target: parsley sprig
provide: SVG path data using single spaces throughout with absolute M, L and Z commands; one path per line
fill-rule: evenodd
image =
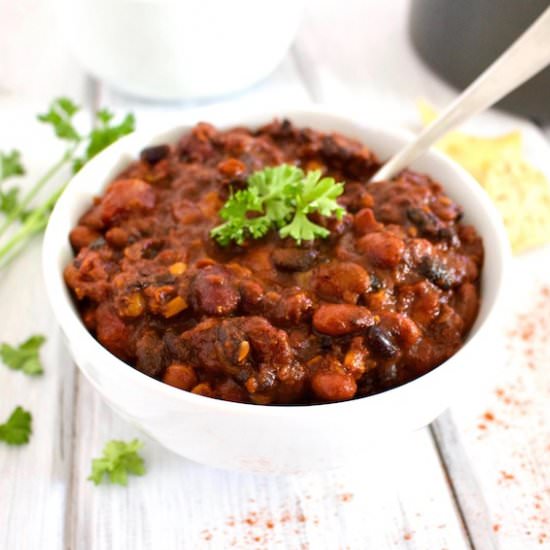
M 242 245 L 247 238 L 261 239 L 271 228 L 277 228 L 281 237 L 292 237 L 299 245 L 304 240 L 311 240 L 318 237 L 326 238 L 330 232 L 324 227 L 311 221 L 307 215 L 317 212 L 323 216 L 335 215 L 340 220 L 345 210 L 335 201 L 343 192 L 343 184 L 329 177 L 323 177 L 319 170 L 306 173 L 297 166 L 284 164 L 279 166 L 265 168 L 250 175 L 247 181 L 247 187 L 232 194 L 219 212 L 219 216 L 226 222 L 212 229 L 211 235 L 220 245 L 226 246 L 233 241 Z
M 127 479 L 128 473 L 136 475 L 145 475 L 144 459 L 137 452 L 143 447 L 143 443 L 136 439 L 129 442 L 125 442 L 120 440 L 113 440 L 108 442 L 103 449 L 103 457 L 92 460 L 92 471 L 88 479 L 92 481 L 95 485 L 99 485 L 106 475 L 111 483 L 123 485 L 127 485 Z
M 28 443 L 32 430 L 32 415 L 19 406 L 14 409 L 14 410 L 6 422 L 0 425 L 0 440 L 11 445 L 20 445 Z
M 0 185 L 5 181 L 11 178 L 24 175 L 25 171 L 21 159 L 20 151 L 13 150 L 9 153 L 0 152 Z M 19 187 L 13 187 L 7 191 L 0 188 L 0 212 L 4 214 L 8 215 L 13 211 L 17 204 L 18 201 Z
M 5 242 L 0 242 L 0 266 L 15 256 L 34 235 L 43 231 L 55 204 L 65 188 L 68 182 L 60 186 L 40 204 L 34 208 L 27 210 L 44 186 L 65 169 L 70 166 L 72 174 L 76 173 L 90 160 L 106 147 L 134 130 L 135 120 L 133 114 L 128 114 L 118 123 L 114 123 L 114 115 L 104 108 L 95 114 L 95 127 L 87 133 L 81 133 L 75 123 L 75 117 L 81 109 L 73 101 L 65 97 L 54 99 L 46 113 L 38 115 L 38 120 L 52 127 L 57 137 L 65 143 L 66 148 L 61 158 L 51 166 L 26 194 L 19 198 L 19 191 L 16 187 L 0 195 L 0 212 L 5 213 L 5 219 L 0 225 L 0 238 L 19 221 L 19 226 Z M 5 179 L 23 174 L 24 170 L 18 151 L 13 151 L 9 154 L 0 153 L 0 183 Z
M 44 336 L 40 335 L 33 335 L 17 347 L 4 343 L 0 345 L 0 358 L 6 366 L 14 370 L 20 370 L 24 373 L 30 376 L 36 376 L 42 374 L 43 370 L 39 355 L 39 351 L 45 340 Z

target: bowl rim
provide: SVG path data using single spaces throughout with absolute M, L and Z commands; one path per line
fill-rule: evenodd
M 45 234 L 42 250 L 42 265 L 47 294 L 57 322 L 68 339 L 76 339 L 80 348 L 86 350 L 100 369 L 117 369 L 114 374 L 126 379 L 131 384 L 138 384 L 152 392 L 160 393 L 173 400 L 218 412 L 263 415 L 291 418 L 298 410 L 300 415 L 341 412 L 359 407 L 373 407 L 382 401 L 399 398 L 412 391 L 419 392 L 445 373 L 479 341 L 496 319 L 496 312 L 502 304 L 502 296 L 505 285 L 506 266 L 512 254 L 501 217 L 496 208 L 477 181 L 463 168 L 444 154 L 432 148 L 423 154 L 449 167 L 462 182 L 467 190 L 483 208 L 496 239 L 494 243 L 499 263 L 495 280 L 490 282 L 497 287 L 485 318 L 459 349 L 445 361 L 427 373 L 404 384 L 373 395 L 340 402 L 312 404 L 265 405 L 227 401 L 195 394 L 174 387 L 141 372 L 112 354 L 94 338 L 84 325 L 65 286 L 62 269 L 55 260 L 68 241 L 68 235 L 61 235 L 58 228 L 65 213 L 70 210 L 75 188 L 84 182 L 95 166 L 108 160 L 111 171 L 128 147 L 136 150 L 161 141 L 164 135 L 184 132 L 201 120 L 209 120 L 219 128 L 247 125 L 252 127 L 261 123 L 248 121 L 249 119 L 267 122 L 277 117 L 314 116 L 333 118 L 353 124 L 366 131 L 377 132 L 402 140 L 410 140 L 415 134 L 403 128 L 370 123 L 350 108 L 308 104 L 276 105 L 239 109 L 236 115 L 227 115 L 228 106 L 224 104 L 191 109 L 178 116 L 179 124 L 168 126 L 161 125 L 137 131 L 118 140 L 85 165 L 81 171 L 73 177 L 52 212 Z M 98 383 L 80 366 L 78 367 L 98 390 Z M 111 177 L 105 177 L 104 186 L 110 181 Z

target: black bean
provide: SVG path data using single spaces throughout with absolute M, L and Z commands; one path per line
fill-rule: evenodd
M 449 290 L 455 282 L 455 277 L 439 259 L 425 255 L 421 260 L 418 269 L 419 273 L 426 277 L 431 282 L 443 290 Z
M 169 145 L 159 145 L 146 148 L 141 151 L 140 156 L 141 160 L 153 165 L 157 163 L 168 156 L 170 152 L 170 148 Z
M 106 243 L 105 239 L 102 237 L 100 237 L 96 239 L 87 247 L 91 250 L 97 250 L 103 247 Z
M 370 350 L 381 357 L 387 358 L 394 357 L 399 351 L 399 349 L 393 341 L 390 332 L 384 329 L 376 325 L 369 328 L 367 335 L 367 342 Z
M 446 227 L 438 230 L 437 240 L 445 241 L 451 246 L 456 248 L 460 247 L 461 243 L 456 231 L 456 227 Z
M 372 292 L 376 292 L 380 290 L 384 287 L 384 285 L 382 281 L 375 273 L 371 273 L 370 276 L 370 291 Z
M 331 337 L 325 335 L 321 335 L 320 334 L 319 339 L 320 346 L 322 350 L 327 351 L 331 349 L 333 341 Z
M 156 241 L 149 242 L 145 243 L 141 256 L 145 259 L 153 259 L 157 256 L 164 246 L 162 241 Z
M 272 260 L 275 266 L 282 271 L 297 272 L 301 272 L 308 271 L 314 264 L 319 253 L 318 250 L 313 249 L 295 248 L 276 248 L 272 254 Z
M 159 285 L 172 284 L 176 281 L 176 278 L 170 273 L 162 273 L 155 276 L 155 284 Z
M 415 225 L 422 235 L 436 236 L 442 224 L 439 218 L 431 212 L 420 208 L 410 207 L 406 210 L 407 218 Z

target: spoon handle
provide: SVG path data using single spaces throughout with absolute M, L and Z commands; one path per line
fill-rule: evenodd
M 421 132 L 416 139 L 391 158 L 373 177 L 371 181 L 387 180 L 405 168 L 448 131 L 454 128 L 470 117 L 489 107 L 537 73 L 550 63 L 550 8 L 547 8 L 543 13 L 506 51 L 475 80 L 442 112 L 440 116 Z

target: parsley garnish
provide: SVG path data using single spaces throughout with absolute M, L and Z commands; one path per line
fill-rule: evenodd
M 26 411 L 22 407 L 18 406 L 12 413 L 6 422 L 0 425 L 0 441 L 3 441 L 11 445 L 20 445 L 28 443 L 32 430 L 32 414 Z
M 40 348 L 46 340 L 42 335 L 33 335 L 16 348 L 4 342 L 0 347 L 0 357 L 5 364 L 10 368 L 14 370 L 20 370 L 26 374 L 32 376 L 43 374 L 43 369 L 40 361 L 39 352 Z
M 106 147 L 134 130 L 135 120 L 132 114 L 126 115 L 119 123 L 115 123 L 113 114 L 104 109 L 96 112 L 96 126 L 87 133 L 81 133 L 75 123 L 75 117 L 81 108 L 66 96 L 54 100 L 46 113 L 38 115 L 38 120 L 52 127 L 56 136 L 66 144 L 66 149 L 62 157 L 44 174 L 39 178 L 31 189 L 19 199 L 17 190 L 11 190 L 7 193 L 0 195 L 0 210 L 6 214 L 5 220 L 0 226 L 0 237 L 18 220 L 20 225 L 4 243 L 0 243 L 0 264 L 7 263 L 7 258 L 12 259 L 34 235 L 44 230 L 52 210 L 67 184 L 63 184 L 50 194 L 44 201 L 34 208 L 27 209 L 43 187 L 63 170 L 70 167 L 73 174 L 80 170 L 86 163 Z M 22 174 L 23 169 L 18 151 L 14 151 L 9 155 L 0 155 L 0 181 L 5 177 Z
M 143 447 L 143 443 L 136 439 L 129 442 L 114 440 L 108 442 L 103 449 L 103 457 L 92 460 L 92 471 L 88 479 L 92 481 L 95 485 L 99 485 L 107 474 L 109 482 L 127 486 L 127 474 L 144 475 L 145 469 L 143 458 L 137 452 Z
M 20 152 L 16 150 L 12 150 L 11 153 L 4 153 L 0 151 L 0 182 L 1 182 L 11 177 L 17 176 L 24 175 L 25 171 L 21 161 L 21 157 Z
M 330 234 L 326 228 L 313 222 L 308 218 L 309 214 L 316 212 L 324 216 L 336 215 L 339 220 L 345 211 L 335 200 L 343 193 L 343 184 L 329 177 L 322 177 L 321 171 L 311 171 L 306 174 L 299 167 L 284 164 L 276 167 L 268 167 L 249 176 L 246 189 L 240 190 L 230 196 L 218 214 L 226 222 L 211 231 L 211 235 L 221 246 L 227 246 L 232 240 L 241 245 L 249 237 L 256 239 L 262 237 L 272 228 L 277 228 L 281 237 L 291 237 L 299 244 L 304 240 L 311 240 L 317 237 L 325 238 Z

